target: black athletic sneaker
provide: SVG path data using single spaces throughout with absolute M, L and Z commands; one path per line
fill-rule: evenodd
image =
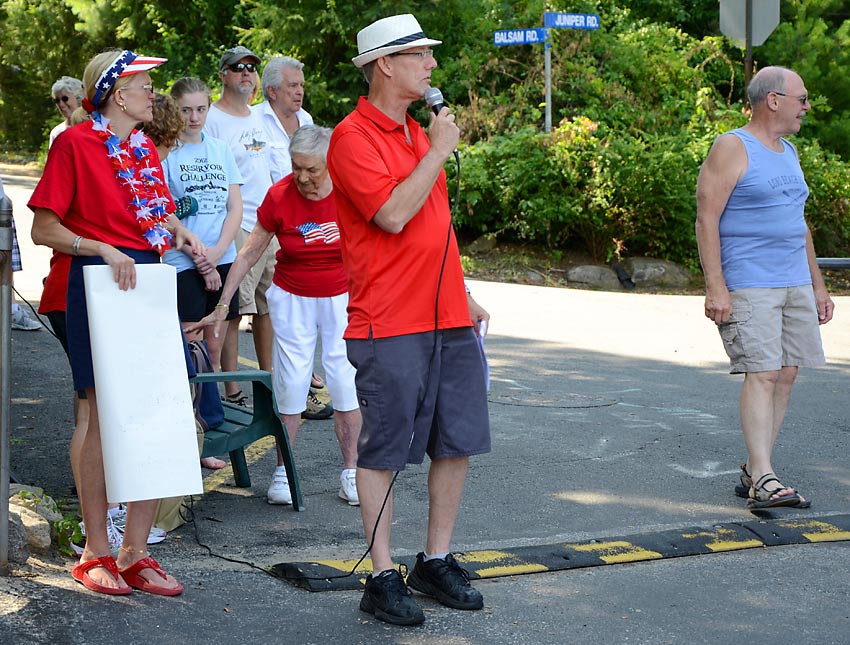
M 424 613 L 413 598 L 402 577 L 396 569 L 391 569 L 374 576 L 367 576 L 364 592 L 360 602 L 360 610 L 372 614 L 379 620 L 396 625 L 416 625 L 424 622 L 425 618 Z
M 420 552 L 416 557 L 416 564 L 407 579 L 409 587 L 421 593 L 435 597 L 442 604 L 452 608 L 464 610 L 476 610 L 483 608 L 483 598 L 480 592 L 470 585 L 468 572 L 460 566 L 452 555 L 448 554 L 445 559 L 424 560 L 424 553 Z

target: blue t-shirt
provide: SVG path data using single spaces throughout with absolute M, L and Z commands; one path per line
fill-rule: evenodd
M 198 213 L 182 220 L 183 224 L 200 238 L 206 246 L 213 246 L 218 242 L 227 213 L 227 202 L 230 184 L 243 184 L 242 178 L 231 150 L 225 142 L 202 134 L 202 143 L 189 144 L 180 143 L 176 149 L 172 150 L 162 164 L 166 181 L 175 201 L 184 196 L 194 197 L 198 203 Z M 175 267 L 180 272 L 195 266 L 191 258 L 181 251 L 169 250 L 163 256 L 164 262 Z M 235 246 L 232 242 L 218 264 L 231 264 L 236 256 Z
M 800 166 L 796 150 L 787 140 L 781 139 L 784 149 L 780 154 L 766 147 L 753 134 L 738 128 L 730 133 L 740 138 L 745 147 L 748 159 L 746 172 L 732 191 L 719 222 L 722 270 L 729 291 L 746 288 L 778 288 L 812 284 L 806 251 L 806 226 L 804 210 L 809 191 Z

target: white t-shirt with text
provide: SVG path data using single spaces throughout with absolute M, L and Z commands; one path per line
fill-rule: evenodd
M 256 224 L 256 212 L 272 183 L 269 162 L 269 147 L 260 116 L 252 110 L 247 116 L 232 116 L 212 105 L 209 111 L 204 132 L 210 136 L 224 141 L 232 151 L 243 180 L 242 190 L 243 214 L 241 228 L 250 232 Z

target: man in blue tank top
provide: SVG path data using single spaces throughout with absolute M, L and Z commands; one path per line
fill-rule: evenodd
M 717 325 L 734 373 L 745 373 L 740 405 L 740 417 L 749 460 L 741 466 L 741 484 L 735 492 L 746 499 L 749 508 L 781 506 L 808 507 L 811 503 L 791 487 L 784 486 L 773 472 L 772 451 L 787 408 L 790 394 L 799 367 L 825 364 L 818 325 L 831 321 L 834 307 L 819 270 L 810 233 L 804 218 L 804 208 L 809 192 L 800 167 L 796 148 L 785 137 L 799 132 L 804 114 L 811 108 L 804 82 L 796 72 L 780 67 L 765 67 L 752 79 L 747 91 L 753 114 L 747 126 L 718 136 L 703 164 L 698 178 L 696 235 L 706 284 L 705 315 Z

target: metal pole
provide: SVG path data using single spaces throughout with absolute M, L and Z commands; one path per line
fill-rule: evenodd
M 745 88 L 749 86 L 750 81 L 752 77 L 753 67 L 752 34 L 753 12 L 753 0 L 746 0 L 745 17 Z
M 549 31 L 547 28 L 545 31 L 544 53 L 545 73 L 545 133 L 551 132 L 552 126 L 552 108 L 551 85 L 551 44 L 549 36 Z
M 10 409 L 11 403 L 11 299 L 12 203 L 7 197 L 0 180 L 0 575 L 8 575 L 10 571 L 8 559 L 9 547 L 9 502 L 10 458 L 9 454 L 11 417 Z
M 850 269 L 850 258 L 817 258 L 817 262 L 820 269 Z

